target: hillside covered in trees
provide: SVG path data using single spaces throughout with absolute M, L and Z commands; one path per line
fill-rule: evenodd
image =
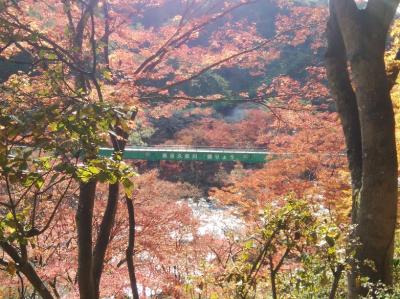
M 296 1 L 274 0 L 0 0 L 0 298 L 205 298 L 400 298 L 400 247 L 397 237 L 398 175 L 397 159 L 400 94 L 398 76 L 400 69 L 400 20 L 396 16 L 398 1 L 367 0 Z M 139 153 L 141 158 L 128 159 L 131 151 Z M 249 159 L 253 155 L 262 155 L 262 162 Z

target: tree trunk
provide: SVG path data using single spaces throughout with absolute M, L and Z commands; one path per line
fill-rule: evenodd
M 77 273 L 80 297 L 82 299 L 95 299 L 95 295 L 94 280 L 92 268 L 93 267 L 92 260 L 92 226 L 93 210 L 96 187 L 96 181 L 91 181 L 87 183 L 81 183 L 80 188 L 79 201 L 76 216 L 77 233 L 78 243 L 78 269 Z
M 103 216 L 96 244 L 93 255 L 93 273 L 95 287 L 96 297 L 98 299 L 100 294 L 99 290 L 100 282 L 104 266 L 104 260 L 107 248 L 110 240 L 110 236 L 113 225 L 114 227 L 115 216 L 117 209 L 119 197 L 119 182 L 109 185 L 109 192 L 107 204 L 106 209 Z
M 394 114 L 388 87 L 383 57 L 375 57 L 366 54 L 366 57 L 353 61 L 351 65 L 353 71 L 360 117 L 363 159 L 362 186 L 360 193 L 360 201 L 357 216 L 357 225 L 356 233 L 361 244 L 357 251 L 356 257 L 361 263 L 361 275 L 369 277 L 374 282 L 381 281 L 387 284 L 392 284 L 392 265 L 394 236 L 397 212 L 397 159 L 395 137 Z M 362 263 L 368 260 L 374 261 L 376 271 Z
M 271 285 L 272 297 L 273 299 L 277 299 L 277 295 L 276 280 L 276 273 L 272 270 L 271 269 L 270 277 Z
M 360 127 L 359 116 L 355 92 L 352 87 L 348 70 L 347 63 L 346 53 L 339 27 L 334 17 L 331 17 L 328 22 L 327 31 L 328 46 L 325 57 L 327 76 L 329 82 L 331 93 L 335 99 L 338 112 L 342 125 L 347 148 L 347 155 L 351 177 L 353 196 L 353 208 L 355 201 L 355 197 L 361 188 L 362 170 L 361 128 Z M 355 215 L 352 217 L 355 219 Z
M 134 206 L 133 202 L 130 198 L 126 197 L 126 202 L 129 218 L 129 237 L 128 246 L 126 252 L 126 258 L 127 262 L 130 281 L 132 292 L 133 298 L 135 299 L 139 299 L 135 269 L 134 261 L 133 256 L 134 258 L 135 235 L 135 223 Z
M 277 299 L 277 295 L 276 280 L 276 274 L 280 267 L 274 268 L 274 266 L 273 259 L 271 255 L 268 256 L 270 271 L 270 276 L 271 290 L 271 294 L 273 299 Z M 287 251 L 286 251 L 285 255 L 289 252 Z M 282 260 L 283 262 L 283 259 Z
M 352 176 L 353 200 L 352 222 L 357 225 L 353 237 L 359 243 L 355 247 L 355 257 L 359 270 L 353 265 L 349 281 L 349 298 L 356 298 L 368 292 L 360 286 L 360 277 L 367 277 L 373 283 L 380 281 L 388 285 L 392 284 L 392 267 L 394 236 L 397 212 L 397 159 L 395 139 L 394 114 L 390 96 L 390 90 L 385 69 L 384 56 L 386 36 L 398 4 L 397 0 L 390 3 L 369 0 L 366 10 L 359 10 L 353 0 L 331 0 L 330 5 L 330 17 L 327 34 L 328 38 L 327 67 L 331 90 L 337 104 L 349 153 L 349 164 Z M 352 72 L 351 84 L 347 69 L 347 58 Z
M 351 176 L 352 194 L 352 203 L 351 220 L 352 224 L 357 224 L 357 215 L 359 195 L 362 183 L 362 156 L 361 131 L 356 96 L 350 81 L 350 76 L 348 70 L 346 52 L 339 26 L 334 15 L 331 15 L 328 22 L 327 29 L 327 35 L 328 45 L 325 57 L 327 76 L 331 93 L 335 100 L 343 130 L 347 149 L 347 157 Z M 348 278 L 349 289 L 355 289 L 355 276 L 357 265 L 353 262 L 351 263 L 353 270 L 349 273 Z M 353 231 L 350 237 L 356 239 L 357 235 Z M 350 248 L 348 253 L 350 256 L 355 248 Z

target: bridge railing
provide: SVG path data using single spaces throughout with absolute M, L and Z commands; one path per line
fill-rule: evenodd
M 144 146 L 128 145 L 127 144 L 126 149 L 132 149 L 155 150 L 166 150 L 164 149 L 178 150 L 197 151 L 195 150 L 208 151 L 213 151 L 230 152 L 234 151 L 239 152 L 266 152 L 265 148 L 243 147 L 238 148 L 228 147 L 216 147 L 204 146 L 182 145 L 170 145 L 166 144 L 168 145 L 158 145 Z

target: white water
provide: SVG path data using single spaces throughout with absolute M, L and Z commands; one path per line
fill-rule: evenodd
M 232 231 L 240 231 L 244 226 L 244 222 L 239 218 L 234 216 L 235 208 L 217 206 L 210 197 L 208 201 L 204 198 L 197 200 L 190 199 L 179 201 L 182 203 L 187 203 L 192 210 L 195 218 L 199 220 L 200 224 L 199 230 L 199 234 L 211 234 L 216 237 L 223 239 L 227 232 Z

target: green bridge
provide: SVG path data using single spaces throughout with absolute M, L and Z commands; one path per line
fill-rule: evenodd
M 138 160 L 159 161 L 163 160 L 172 161 L 197 161 L 220 162 L 232 162 L 237 161 L 249 163 L 265 163 L 267 160 L 267 152 L 257 149 L 238 149 L 216 148 L 192 148 L 181 146 L 175 146 L 171 147 L 167 146 L 151 147 L 126 147 L 124 154 L 124 159 Z M 113 148 L 100 148 L 99 154 L 102 156 L 111 156 L 113 152 Z

